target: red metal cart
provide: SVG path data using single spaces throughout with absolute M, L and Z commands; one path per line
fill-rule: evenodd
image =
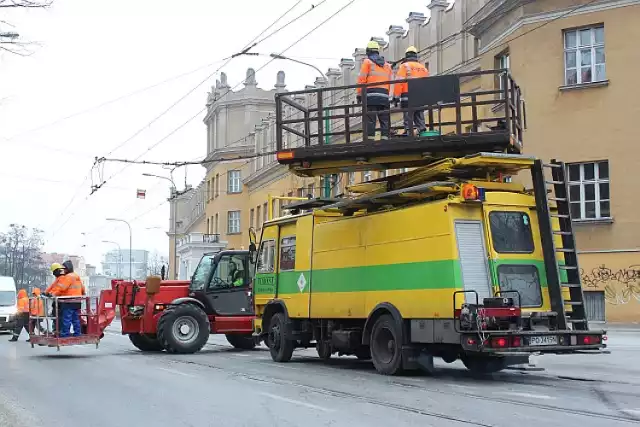
M 97 348 L 101 339 L 104 335 L 99 323 L 98 298 L 89 296 L 75 297 L 48 297 L 42 296 L 41 298 L 44 309 L 44 315 L 30 315 L 29 329 L 30 341 L 32 348 L 36 345 L 42 346 L 55 347 L 59 350 L 65 346 L 95 344 Z M 59 327 L 61 320 L 61 312 L 60 303 L 81 303 L 80 315 L 81 327 L 82 330 L 80 336 L 59 337 Z M 30 306 L 36 303 L 36 298 L 31 298 Z

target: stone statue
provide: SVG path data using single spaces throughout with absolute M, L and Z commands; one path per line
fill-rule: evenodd
M 252 68 L 248 68 L 246 73 L 246 77 L 245 82 L 244 81 L 245 86 L 256 86 L 257 82 L 255 76 L 255 70 Z

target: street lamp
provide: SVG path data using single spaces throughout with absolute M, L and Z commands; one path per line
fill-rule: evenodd
M 131 225 L 126 220 L 115 218 L 106 218 L 107 222 L 108 221 L 122 222 L 128 225 L 129 231 L 129 280 L 132 281 L 132 262 L 133 264 L 132 257 L 132 232 Z
M 102 242 L 116 245 L 118 249 L 118 255 L 117 259 L 116 266 L 117 269 L 116 274 L 118 278 L 121 278 L 121 272 L 122 252 L 119 243 L 115 242 L 116 241 L 103 240 Z
M 293 62 L 310 67 L 317 71 L 328 85 L 328 79 L 326 75 L 316 66 L 312 64 L 279 54 L 275 53 L 271 53 L 269 56 L 275 59 L 285 60 Z M 330 133 L 330 122 L 328 117 L 328 112 L 329 110 L 325 108 L 324 110 L 325 116 L 325 134 Z M 325 191 L 325 196 L 328 197 L 330 196 L 329 191 L 331 183 L 330 185 L 329 179 L 330 175 L 324 175 Z M 325 144 L 329 144 L 329 138 L 330 138 L 327 134 L 325 137 Z
M 173 201 L 173 225 L 172 225 L 174 237 L 174 265 L 173 276 L 174 280 L 177 280 L 177 240 L 177 201 L 178 193 L 177 188 L 174 181 L 172 177 L 167 177 L 148 173 L 144 173 L 141 175 L 148 177 L 152 177 L 166 180 L 170 182 L 172 186 L 172 193 L 169 201 Z

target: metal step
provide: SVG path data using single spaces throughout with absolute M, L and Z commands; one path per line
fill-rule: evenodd
M 579 268 L 576 266 L 563 265 L 559 265 L 560 270 L 561 269 L 568 270 L 575 270 Z
M 563 214 L 552 214 L 549 216 L 557 218 L 562 218 L 569 219 L 570 217 L 569 215 Z
M 552 164 L 547 163 L 543 164 L 544 167 L 551 168 L 561 168 L 561 165 L 557 164 Z
M 586 323 L 589 321 L 586 319 L 582 318 L 576 319 L 578 318 L 570 318 L 569 316 L 568 321 L 571 323 Z
M 553 230 L 553 234 L 560 235 L 570 235 L 573 233 L 566 231 Z
M 545 181 L 546 184 L 555 185 L 562 185 L 565 183 L 561 181 Z
M 550 197 L 547 199 L 554 201 L 559 202 L 557 201 L 562 202 L 567 202 L 567 199 L 565 198 Z
M 575 252 L 575 250 L 574 249 L 562 248 L 556 248 L 556 252 L 564 252 L 566 253 L 571 252 Z
M 578 301 L 564 301 L 564 304 L 567 305 L 574 306 L 578 306 L 583 305 L 583 303 Z
M 563 287 L 572 288 L 580 288 L 581 286 L 581 284 L 571 283 L 561 283 L 562 288 Z

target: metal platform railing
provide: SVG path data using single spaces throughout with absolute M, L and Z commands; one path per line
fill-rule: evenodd
M 506 69 L 497 69 L 414 79 L 389 81 L 392 94 L 394 84 L 407 82 L 409 86 L 409 105 L 404 108 L 391 106 L 387 111 L 391 116 L 391 139 L 403 136 L 413 137 L 412 125 L 408 130 L 410 135 L 401 135 L 397 131 L 405 128 L 394 123 L 402 122 L 402 113 L 424 112 L 426 125 L 431 135 L 459 135 L 470 137 L 480 134 L 488 136 L 493 132 L 503 135 L 507 133 L 521 146 L 525 124 L 525 107 L 520 88 Z M 366 92 L 371 87 L 382 83 L 317 88 L 306 90 L 276 94 L 276 151 L 304 149 L 327 144 L 366 142 L 373 140 L 366 130 L 368 109 Z M 480 87 L 492 87 L 487 90 L 475 90 L 463 92 L 461 88 L 476 78 L 480 79 Z M 361 88 L 361 103 L 356 103 L 356 90 Z

